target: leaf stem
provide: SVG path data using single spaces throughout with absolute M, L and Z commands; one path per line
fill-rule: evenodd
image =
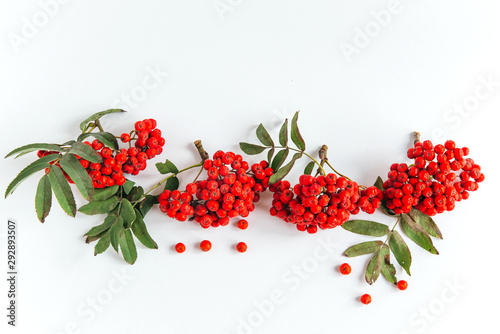
M 353 180 L 348 177 L 342 174 L 335 169 L 329 162 L 327 158 L 325 158 L 325 160 L 327 164 L 334 172 L 340 176 L 352 181 Z
M 198 178 L 201 174 L 204 168 L 203 169 L 203 164 L 200 169 L 200 170 L 197 175 L 193 181 L 193 183 L 197 181 Z
M 402 215 L 399 215 L 397 220 L 393 227 L 388 234 L 388 235 L 384 243 L 380 248 L 384 247 L 382 246 L 386 244 L 387 244 L 388 241 L 390 237 L 400 221 L 402 217 L 400 216 Z
M 98 120 L 94 120 L 96 121 L 94 122 L 97 127 L 98 127 L 101 132 L 105 132 L 104 131 L 100 123 L 99 119 L 96 119 Z

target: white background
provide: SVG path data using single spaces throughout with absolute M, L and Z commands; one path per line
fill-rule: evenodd
M 9 333 L 363 333 L 399 333 L 490 332 L 496 321 L 500 293 L 496 283 L 499 227 L 497 213 L 498 160 L 496 147 L 500 101 L 499 7 L 496 1 L 329 1 L 259 1 L 253 0 L 153 1 L 1 1 L 0 7 L 0 103 L 3 145 L 0 150 L 2 156 L 15 147 L 34 142 L 62 142 L 77 137 L 79 122 L 94 112 L 119 105 L 130 112 L 106 117 L 104 128 L 117 134 L 130 130 L 136 120 L 154 117 L 166 137 L 166 150 L 135 180 L 148 189 L 160 178 L 152 164 L 170 158 L 180 167 L 198 162 L 192 141 L 202 139 L 207 151 L 238 150 L 238 141 L 256 141 L 254 130 L 261 121 L 275 136 L 283 119 L 301 109 L 299 124 L 311 155 L 324 143 L 329 145 L 330 162 L 363 185 L 372 183 L 378 175 L 385 176 L 391 163 L 404 161 L 411 131 L 419 130 L 424 137 L 438 141 L 451 138 L 470 148 L 471 156 L 482 166 L 487 179 L 468 201 L 459 203 L 455 211 L 435 217 L 445 237 L 434 242 L 441 255 L 433 256 L 410 243 L 413 259 L 411 278 L 397 264 L 398 278 L 408 280 L 409 289 L 401 292 L 381 279 L 371 287 L 362 280 L 367 257 L 348 259 L 353 269 L 351 276 L 341 276 L 336 268 L 347 259 L 340 255 L 350 244 L 374 239 L 355 235 L 338 228 L 310 235 L 267 215 L 271 196 L 265 196 L 249 219 L 250 226 L 245 232 L 232 226 L 206 230 L 193 223 L 179 223 L 154 210 L 145 220 L 160 249 L 154 251 L 138 245 L 139 261 L 132 267 L 111 250 L 95 258 L 92 245 L 84 244 L 82 235 L 103 218 L 81 215 L 70 219 L 55 202 L 45 225 L 37 222 L 33 202 L 38 177 L 29 178 L 10 198 L 0 201 L 2 277 L 0 287 L 1 328 Z M 6 223 L 9 218 L 18 222 L 18 327 L 7 326 Z M 0 189 L 4 189 L 20 170 L 34 159 L 33 154 L 1 161 Z M 213 250 L 203 254 L 196 246 L 203 239 L 212 240 Z M 379 213 L 372 216 L 358 215 L 392 225 L 394 220 Z M 239 240 L 248 243 L 248 252 L 240 255 L 233 248 Z M 188 251 L 180 255 L 171 249 L 176 242 L 185 242 Z M 373 304 L 361 305 L 359 295 L 371 293 Z M 289 179 L 295 181 L 306 161 L 302 160 Z M 268 302 L 279 290 L 284 294 L 277 304 Z M 180 178 L 184 185 L 195 176 L 187 173 Z M 463 114 L 453 111 L 454 106 L 462 106 Z M 294 267 L 302 271 L 302 277 L 291 271 Z M 77 196 L 79 206 L 85 202 Z

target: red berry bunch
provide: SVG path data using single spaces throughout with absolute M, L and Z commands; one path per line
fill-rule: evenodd
M 299 231 L 306 231 L 310 233 L 316 233 L 318 228 L 323 229 L 333 228 L 342 225 L 345 221 L 349 220 L 350 214 L 357 214 L 361 210 L 371 214 L 380 206 L 383 195 L 379 189 L 373 186 L 363 189 L 360 193 L 359 184 L 344 177 L 337 177 L 334 173 L 315 177 L 308 175 L 301 175 L 298 183 L 292 189 L 289 181 L 283 180 L 272 185 L 270 189 L 274 194 L 270 215 L 278 217 L 287 222 L 295 224 Z
M 85 141 L 84 143 L 92 147 L 102 158 L 102 163 L 93 163 L 78 156 L 79 162 L 87 171 L 93 182 L 94 188 L 101 188 L 110 187 L 114 185 L 123 185 L 126 181 L 124 174 L 129 174 L 136 175 L 147 167 L 147 160 L 151 159 L 162 152 L 165 140 L 161 135 L 161 131 L 156 128 L 157 122 L 153 119 L 146 119 L 135 123 L 135 129 L 131 133 L 132 135 L 125 133 L 120 136 L 122 142 L 130 142 L 135 140 L 135 146 L 127 149 L 114 150 L 96 139 L 92 143 Z M 58 153 L 49 151 L 38 151 L 38 157 L 40 158 L 49 154 Z M 62 170 L 68 182 L 73 183 L 69 176 Z
M 145 120 L 135 122 L 135 129 L 129 134 L 124 132 L 120 137 L 121 141 L 125 143 L 135 140 L 134 147 L 130 147 L 126 152 L 120 152 L 126 155 L 120 159 L 125 159 L 123 166 L 123 173 L 137 175 L 140 171 L 145 169 L 147 165 L 147 160 L 151 159 L 162 153 L 165 140 L 162 136 L 162 131 L 156 128 L 157 122 L 153 119 L 145 119 Z
M 261 192 L 267 189 L 269 185 L 269 177 L 274 173 L 268 166 L 266 160 L 251 166 L 240 156 L 232 152 L 218 151 L 213 155 L 213 159 L 206 159 L 202 166 L 206 171 L 207 179 L 187 184 L 184 191 L 166 189 L 158 197 L 160 210 L 169 216 L 179 221 L 194 220 L 200 224 L 203 228 L 225 226 L 229 224 L 230 219 L 238 216 L 247 217 L 255 208 L 254 203 L 259 201 Z
M 135 129 L 129 134 L 125 133 L 120 136 L 121 141 L 130 143 L 128 149 L 122 149 L 114 151 L 96 139 L 91 143 L 87 142 L 84 143 L 91 145 L 100 154 L 103 159 L 103 163 L 90 163 L 83 159 L 79 159 L 82 166 L 86 168 L 94 183 L 94 188 L 101 188 L 113 186 L 115 184 L 120 185 L 124 184 L 126 180 L 123 174 L 129 174 L 136 175 L 147 167 L 147 160 L 151 159 L 162 153 L 165 140 L 161 135 L 161 130 L 156 128 L 157 122 L 153 119 L 147 119 L 135 122 Z M 135 141 L 134 147 L 131 146 L 131 141 Z
M 414 160 L 413 164 L 409 166 L 405 163 L 392 165 L 388 174 L 388 179 L 384 183 L 384 195 L 387 207 L 397 214 L 408 213 L 413 207 L 430 216 L 447 211 L 453 210 L 457 201 L 468 199 L 470 191 L 478 190 L 478 184 L 484 180 L 484 175 L 481 171 L 481 167 L 475 163 L 473 159 L 467 157 L 470 150 L 466 147 L 460 148 L 456 147 L 455 142 L 451 140 L 446 141 L 444 145 L 439 144 L 434 146 L 430 139 L 423 142 L 418 141 L 407 152 L 408 158 Z

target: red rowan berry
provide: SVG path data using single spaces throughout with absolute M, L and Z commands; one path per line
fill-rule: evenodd
M 186 249 L 185 245 L 182 243 L 178 243 L 175 245 L 175 249 L 177 253 L 183 253 Z
M 210 241 L 206 240 L 203 240 L 200 244 L 200 248 L 203 252 L 207 252 L 211 250 L 212 245 Z
M 112 150 L 110 148 L 104 147 L 103 149 L 102 147 L 101 154 L 103 158 L 110 158 L 112 155 Z
M 406 290 L 408 286 L 407 282 L 403 280 L 401 280 L 397 282 L 397 286 L 399 290 Z
M 142 121 L 137 121 L 134 126 L 136 131 L 141 131 L 145 130 L 146 126 L 144 122 Z
M 102 142 L 101 142 L 97 139 L 95 139 L 92 143 L 92 148 L 97 151 L 98 150 L 99 150 L 104 146 Z
M 360 297 L 360 301 L 364 304 L 370 304 L 372 300 L 371 296 L 369 294 L 365 294 Z
M 351 272 L 351 268 L 349 264 L 345 263 L 341 265 L 339 269 L 341 273 L 341 274 L 345 275 L 349 275 Z
M 130 135 L 128 133 L 125 133 L 121 134 L 120 138 L 123 143 L 126 143 L 130 141 Z
M 236 246 L 237 251 L 241 253 L 242 253 L 246 252 L 247 248 L 247 247 L 246 243 L 242 242 L 239 242 Z

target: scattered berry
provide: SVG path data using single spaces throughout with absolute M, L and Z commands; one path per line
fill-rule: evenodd
M 185 245 L 182 243 L 177 243 L 175 246 L 175 250 L 179 253 L 183 253 L 186 249 Z
M 340 269 L 341 274 L 345 275 L 349 275 L 351 272 L 351 268 L 349 264 L 347 263 L 345 263 L 341 265 L 339 269 Z
M 236 246 L 237 251 L 241 253 L 242 253 L 246 252 L 247 248 L 247 247 L 246 243 L 242 242 L 239 242 Z
M 203 240 L 200 244 L 200 248 L 203 252 L 207 252 L 210 251 L 210 250 L 212 246 L 211 242 L 207 240 Z
M 406 290 L 408 286 L 407 282 L 403 280 L 401 280 L 397 282 L 397 286 L 399 290 Z
M 369 294 L 365 294 L 360 297 L 360 301 L 364 304 L 370 304 L 372 300 L 370 295 Z
M 243 229 L 241 230 L 245 230 L 248 226 L 248 221 L 244 219 L 241 219 L 238 223 L 238 228 Z

